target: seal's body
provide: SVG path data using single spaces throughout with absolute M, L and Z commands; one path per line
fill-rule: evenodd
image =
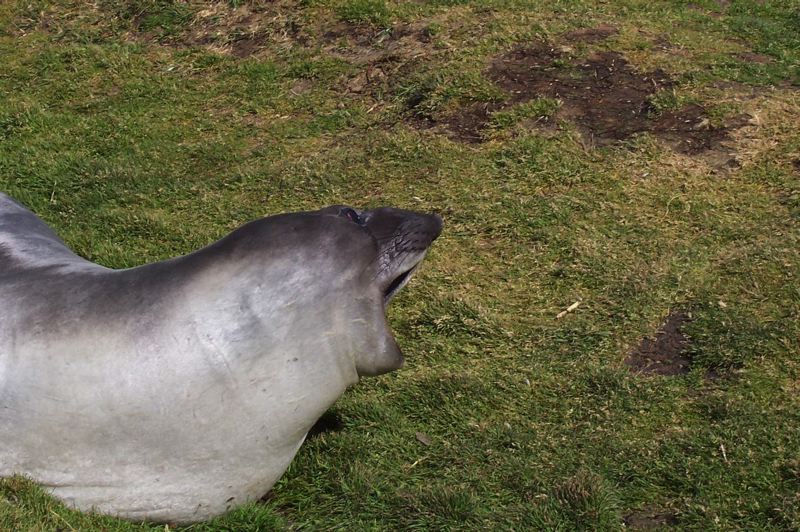
M 24 474 L 50 489 L 54 495 L 79 508 L 135 519 L 186 523 L 205 519 L 263 495 L 283 473 L 315 421 L 361 375 L 375 375 L 401 367 L 403 359 L 385 320 L 385 304 L 404 285 L 441 229 L 441 218 L 387 208 L 364 212 L 336 206 L 314 212 L 280 215 L 251 222 L 213 244 L 190 255 L 126 270 L 110 270 L 74 255 L 40 219 L 7 196 L 0 196 L 0 476 Z

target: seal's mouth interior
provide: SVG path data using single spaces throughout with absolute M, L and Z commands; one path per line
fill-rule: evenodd
M 384 291 L 384 301 L 387 303 L 398 293 L 400 289 L 406 285 L 413 275 L 419 265 L 418 261 L 413 267 L 397 276 L 387 287 Z

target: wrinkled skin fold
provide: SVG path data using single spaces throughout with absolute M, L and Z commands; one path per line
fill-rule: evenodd
M 441 217 L 388 208 L 364 211 L 336 205 L 319 211 L 277 215 L 252 222 L 193 254 L 125 270 L 111 270 L 77 257 L 40 218 L 6 195 L 0 196 L 0 476 L 27 475 L 70 505 L 135 520 L 186 523 L 201 521 L 264 495 L 285 470 L 316 420 L 361 376 L 381 374 L 399 368 L 404 360 L 385 319 L 385 306 L 409 278 L 442 228 Z

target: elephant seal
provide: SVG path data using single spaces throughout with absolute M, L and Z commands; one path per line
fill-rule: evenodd
M 386 322 L 387 302 L 404 286 L 443 227 L 441 217 L 388 208 L 361 212 L 344 206 L 263 218 L 244 225 L 217 242 L 188 255 L 124 270 L 105 269 L 74 254 L 43 221 L 8 196 L 0 195 L 0 476 L 25 474 L 71 506 L 130 519 L 182 524 L 204 520 L 265 494 L 286 469 L 315 421 L 361 376 L 381 374 L 401 367 L 404 359 Z

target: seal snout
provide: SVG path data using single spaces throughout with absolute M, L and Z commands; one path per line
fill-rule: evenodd
M 438 214 L 434 213 L 427 215 L 432 218 L 435 225 L 436 231 L 435 236 L 432 238 L 434 239 L 438 238 L 444 226 L 444 222 L 442 217 Z
M 389 302 L 408 282 L 415 272 L 433 241 L 440 235 L 443 227 L 443 220 L 439 215 L 419 213 L 392 208 L 382 208 L 359 213 L 359 220 L 379 245 L 376 260 L 376 279 L 383 291 L 385 302 Z
M 441 233 L 444 223 L 441 215 L 420 213 L 389 207 L 384 207 L 372 210 L 358 210 L 345 205 L 334 205 L 320 210 L 322 214 L 335 216 L 345 219 L 366 231 L 376 244 L 377 252 L 375 259 L 375 279 L 383 292 L 385 303 L 389 301 L 411 278 L 432 243 Z

